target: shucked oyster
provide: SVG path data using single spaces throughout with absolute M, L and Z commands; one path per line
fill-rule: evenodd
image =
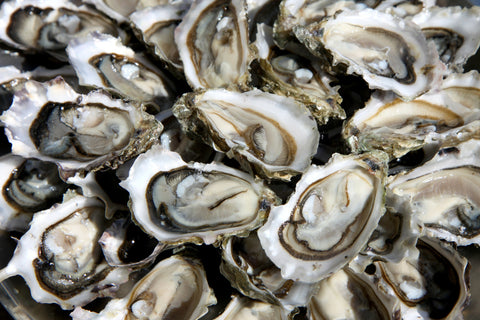
M 447 146 L 439 151 L 435 157 L 421 166 L 405 173 L 393 176 L 387 187 L 387 197 L 389 205 L 393 207 L 399 212 L 414 215 L 416 219 L 427 235 L 440 238 L 461 245 L 480 244 L 480 226 L 478 221 L 480 212 L 480 200 L 478 196 L 478 191 L 480 187 L 480 140 L 473 139 L 452 147 Z
M 0 178 L 0 229 L 7 230 L 19 230 L 23 231 L 28 228 L 28 224 L 32 218 L 33 213 L 50 208 L 54 203 L 61 202 L 63 195 L 69 186 L 60 179 L 57 167 L 54 163 L 46 162 L 34 159 L 25 159 L 21 157 L 10 154 L 0 158 L 0 164 L 1 172 L 5 173 Z
M 203 266 L 198 260 L 182 256 L 177 254 L 159 262 L 154 268 L 137 283 L 127 296 L 121 299 L 112 299 L 102 311 L 98 314 L 78 308 L 71 314 L 73 320 L 122 320 L 145 319 L 171 319 L 194 320 L 198 319 L 207 312 L 209 306 L 216 303 L 216 299 L 208 284 Z
M 385 151 L 392 157 L 400 157 L 411 151 L 425 146 L 438 144 L 445 140 L 451 139 L 466 140 L 478 133 L 478 120 L 480 120 L 480 106 L 478 100 L 480 96 L 480 75 L 476 70 L 465 74 L 452 74 L 442 81 L 440 89 L 428 92 L 411 101 L 404 101 L 391 93 L 374 93 L 363 109 L 358 110 L 355 114 L 345 125 L 343 135 L 354 152 L 365 150 L 379 149 Z
M 383 90 L 392 90 L 404 99 L 410 100 L 436 86 L 441 79 L 444 68 L 432 43 L 428 43 L 418 26 L 388 14 L 369 9 L 358 11 L 346 11 L 325 22 L 314 23 L 303 28 L 298 28 L 296 35 L 314 54 L 322 55 L 323 46 L 333 55 L 334 63 L 345 63 L 348 67 L 348 72 L 360 74 L 372 88 L 379 88 Z
M 245 86 L 249 76 L 248 69 L 251 58 L 248 46 L 248 25 L 246 13 L 246 5 L 244 0 L 197 0 L 191 7 L 175 31 L 175 39 L 184 68 L 185 76 L 193 89 L 204 88 L 224 88 L 232 86 Z
M 173 111 L 181 123 L 185 131 L 197 134 L 205 141 L 216 149 L 234 156 L 242 162 L 248 161 L 261 173 L 270 178 L 289 180 L 292 176 L 300 173 L 307 169 L 312 157 L 316 152 L 319 139 L 319 133 L 315 121 L 305 106 L 289 98 L 254 90 L 241 93 L 219 89 L 207 91 L 195 94 L 185 94 L 175 105 Z
M 162 71 L 149 62 L 141 55 L 136 53 L 131 49 L 123 45 L 119 39 L 106 34 L 102 34 L 95 32 L 89 34 L 85 37 L 72 40 L 66 49 L 70 62 L 75 69 L 81 85 L 92 86 L 106 89 L 126 97 L 131 100 L 138 101 L 144 103 L 154 103 L 172 100 L 171 96 L 173 89 L 173 85 Z M 170 107 L 170 103 L 163 108 Z
M 258 234 L 263 248 L 268 256 L 281 270 L 284 278 L 310 282 L 319 281 L 343 267 L 360 252 L 366 244 L 384 212 L 384 182 L 386 175 L 386 157 L 384 153 L 370 153 L 357 156 L 343 156 L 336 153 L 324 167 L 312 165 L 303 175 L 297 184 L 296 189 L 285 205 L 273 207 L 266 224 L 258 230 Z
M 53 0 L 16 0 L 14 1 L 4 1 L 1 6 L 0 11 L 0 39 L 15 47 L 25 50 L 42 51 L 46 51 L 52 53 L 58 58 L 64 59 L 63 51 L 69 41 L 80 36 L 85 35 L 92 31 L 97 31 L 110 34 L 118 37 L 121 33 L 120 29 L 111 21 L 85 5 L 76 6 L 71 1 Z
M 153 116 L 148 115 L 137 106 L 113 99 L 108 95 L 98 91 L 83 95 L 77 93 L 59 77 L 51 81 L 44 83 L 29 81 L 24 84 L 23 89 L 16 91 L 12 107 L 1 115 L 1 120 L 5 126 L 6 133 L 12 145 L 12 152 L 26 157 L 33 157 L 48 161 L 55 161 L 68 176 L 67 171 L 84 171 L 95 170 L 105 166 L 114 167 L 148 148 L 159 135 L 162 129 L 162 125 L 156 122 Z
M 185 163 L 177 153 L 164 150 L 159 147 L 155 146 L 148 151 L 138 157 L 130 170 L 128 178 L 119 185 L 128 190 L 130 195 L 133 218 L 146 232 L 163 242 L 176 243 L 189 241 L 193 242 L 211 244 L 226 236 L 236 234 L 245 234 L 259 226 L 265 218 L 274 199 L 273 195 L 263 184 L 258 182 L 247 174 L 220 164 Z
M 102 233 L 105 222 L 104 215 L 105 208 L 103 202 L 95 198 L 88 198 L 81 196 L 72 196 L 61 204 L 44 211 L 36 213 L 28 232 L 23 235 L 18 244 L 13 257 L 5 268 L 0 271 L 0 281 L 15 275 L 21 275 L 26 281 L 35 300 L 42 303 L 56 303 L 65 309 L 70 309 L 76 306 L 81 306 L 100 296 L 108 295 L 117 290 L 119 285 L 128 280 L 129 269 L 111 268 L 102 257 L 100 247 L 97 242 Z

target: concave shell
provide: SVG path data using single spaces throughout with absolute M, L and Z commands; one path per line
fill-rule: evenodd
M 112 268 L 105 261 L 101 255 L 100 247 L 97 242 L 102 233 L 105 222 L 104 217 L 105 208 L 103 202 L 95 198 L 89 198 L 72 194 L 63 203 L 55 205 L 50 209 L 35 213 L 30 229 L 22 237 L 19 241 L 13 257 L 5 268 L 0 271 L 0 281 L 15 275 L 21 275 L 28 284 L 32 297 L 37 301 L 43 303 L 56 303 L 65 309 L 69 309 L 86 304 L 99 296 L 106 296 L 111 295 L 117 290 L 119 285 L 127 281 L 130 271 L 126 268 Z
M 475 135 L 478 120 L 480 120 L 480 104 L 478 103 L 480 95 L 480 75 L 476 70 L 465 74 L 452 74 L 443 81 L 439 90 L 428 92 L 411 101 L 407 102 L 400 99 L 392 93 L 374 93 L 363 109 L 358 110 L 355 114 L 345 125 L 343 135 L 354 152 L 376 149 L 380 149 L 386 152 L 392 157 L 398 158 L 413 150 L 419 149 L 427 145 L 438 145 L 443 141 L 457 137 L 459 141 L 466 140 Z
M 411 21 L 420 26 L 427 39 L 435 43 L 440 59 L 452 69 L 457 70 L 461 72 L 468 58 L 476 53 L 480 45 L 480 33 L 471 31 L 480 29 L 480 7 L 474 6 L 470 8 L 452 7 L 431 7 L 424 10 L 412 17 Z
M 328 278 L 321 281 L 318 286 L 319 288 L 317 292 L 311 299 L 307 306 L 309 315 L 308 320 L 326 320 L 349 319 L 355 320 L 368 319 L 399 319 L 400 306 L 396 297 L 390 296 L 378 288 L 375 283 L 366 277 L 363 272 L 357 273 L 348 266 L 336 272 Z
M 445 67 L 440 61 L 433 44 L 428 42 L 418 26 L 410 22 L 402 20 L 389 14 L 369 9 L 358 11 L 345 11 L 339 14 L 325 22 L 314 23 L 303 28 L 297 28 L 297 36 L 313 53 L 321 56 L 324 47 L 333 55 L 334 63 L 345 63 L 348 67 L 347 72 L 361 75 L 371 88 L 378 88 L 384 90 L 392 90 L 405 100 L 410 100 L 438 85 L 442 77 Z
M 193 242 L 211 244 L 226 236 L 237 234 L 246 234 L 260 225 L 269 211 L 271 203 L 276 201 L 273 193 L 260 182 L 244 172 L 219 164 L 185 163 L 177 153 L 165 150 L 155 145 L 148 151 L 137 158 L 131 168 L 127 179 L 120 184 L 124 188 L 129 191 L 134 221 L 138 223 L 144 231 L 163 242 L 174 243 Z
M 377 286 L 379 290 L 397 298 L 400 304 L 400 310 L 399 319 L 445 319 L 450 320 L 463 319 L 462 312 L 469 299 L 469 273 L 470 267 L 467 260 L 449 245 L 434 239 L 424 237 L 419 239 L 416 245 L 416 251 L 398 263 L 390 262 L 374 261 L 364 256 L 359 256 L 349 265 L 359 273 L 361 273 Z
M 86 95 L 81 95 L 75 92 L 60 76 L 48 82 L 40 83 L 32 80 L 25 83 L 22 89 L 15 92 L 14 100 L 10 109 L 2 113 L 1 120 L 5 126 L 5 132 L 12 146 L 12 153 L 27 157 L 32 157 L 57 163 L 66 176 L 71 175 L 70 171 L 78 171 L 82 172 L 99 169 L 105 166 L 113 168 L 148 148 L 159 135 L 163 127 L 155 121 L 154 117 L 142 111 L 139 106 L 126 103 L 120 100 L 114 100 L 108 95 L 99 91 L 94 91 Z
M 184 68 L 186 78 L 193 89 L 206 88 L 244 87 L 249 79 L 248 67 L 251 59 L 248 43 L 248 25 L 246 13 L 246 4 L 244 0 L 197 0 L 191 7 L 175 31 L 175 40 Z
M 54 163 L 46 162 L 34 159 L 26 159 L 10 154 L 0 158 L 0 164 L 1 172 L 6 173 L 0 177 L 0 227 L 4 230 L 13 230 L 24 231 L 28 229 L 28 225 L 34 213 L 43 210 L 50 208 L 54 203 L 61 202 L 63 195 L 69 187 L 66 183 L 61 180 L 59 176 L 57 167 Z
M 256 232 L 252 232 L 247 238 L 230 237 L 222 243 L 222 263 L 220 266 L 220 271 L 230 282 L 232 286 L 248 297 L 281 306 L 286 310 L 292 311 L 296 307 L 303 306 L 307 304 L 311 296 L 317 288 L 316 284 L 307 283 L 285 279 L 281 275 L 281 271 L 266 255 L 258 239 Z
M 296 187 L 295 191 L 284 205 L 273 207 L 265 225 L 258 230 L 260 241 L 268 257 L 281 269 L 283 278 L 311 282 L 316 282 L 328 276 L 343 267 L 364 248 L 384 212 L 384 183 L 386 175 L 386 154 L 379 152 L 357 156 L 334 154 L 329 162 L 324 166 L 319 167 L 312 165 L 303 175 Z
M 317 120 L 319 124 L 324 124 L 331 118 L 345 119 L 345 112 L 340 106 L 342 99 L 338 92 L 338 87 L 332 87 L 328 84 L 334 79 L 323 72 L 318 64 L 294 53 L 277 49 L 273 41 L 272 28 L 264 24 L 259 24 L 257 27 L 257 33 L 255 45 L 258 51 L 259 77 L 262 81 L 262 89 L 280 95 L 292 97 L 307 106 L 312 114 Z
M 422 165 L 408 172 L 402 173 L 392 177 L 387 186 L 387 202 L 399 212 L 409 213 L 415 216 L 422 229 L 428 236 L 440 238 L 461 245 L 480 244 L 480 229 L 478 221 L 478 217 L 480 210 L 480 199 L 478 193 L 480 186 L 480 140 L 474 139 L 450 147 L 446 146 L 439 151 L 435 157 Z
M 315 121 L 305 106 L 289 98 L 263 92 L 257 89 L 241 93 L 219 89 L 196 94 L 185 94 L 175 105 L 173 111 L 181 123 L 184 130 L 198 135 L 217 150 L 224 152 L 229 156 L 234 156 L 241 162 L 249 161 L 261 174 L 269 178 L 288 180 L 294 175 L 301 173 L 307 169 L 313 156 L 316 152 L 320 135 Z
M 174 39 L 176 27 L 180 24 L 183 18 L 193 1 L 189 0 L 184 0 L 180 1 L 176 1 L 164 5 L 160 5 L 139 10 L 131 14 L 130 20 L 139 37 L 148 45 L 153 47 L 156 55 L 163 61 L 178 70 L 183 70 L 183 66 L 177 46 Z
M 82 5 L 76 6 L 72 2 L 59 0 L 16 0 L 14 1 L 3 1 L 0 10 L 0 39 L 13 46 L 23 50 L 46 51 L 52 53 L 56 57 L 64 60 L 64 50 L 70 40 L 89 33 L 94 30 L 116 36 L 123 35 L 123 32 L 110 20 L 88 6 Z
M 209 306 L 216 303 L 216 299 L 208 284 L 203 266 L 197 259 L 187 257 L 177 254 L 161 261 L 146 275 L 138 281 L 126 297 L 111 300 L 99 314 L 93 313 L 80 308 L 75 309 L 71 314 L 73 320 L 106 320 L 149 319 L 178 319 L 193 320 L 198 319 L 207 312 Z
M 162 71 L 149 62 L 141 55 L 136 53 L 130 48 L 123 45 L 119 39 L 103 33 L 93 32 L 84 37 L 75 39 L 70 42 L 66 50 L 71 64 L 75 69 L 80 85 L 91 86 L 106 89 L 126 97 L 131 100 L 142 102 L 154 102 L 162 98 L 168 100 L 173 90 L 173 85 Z

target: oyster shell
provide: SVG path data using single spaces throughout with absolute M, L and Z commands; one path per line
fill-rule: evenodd
M 434 158 L 419 167 L 408 172 L 399 174 L 391 178 L 387 186 L 388 202 L 400 212 L 404 212 L 413 214 L 425 233 L 432 237 L 437 237 L 461 245 L 480 244 L 480 227 L 478 223 L 478 216 L 480 212 L 480 201 L 477 190 L 480 185 L 480 140 L 474 139 L 458 144 L 454 147 L 446 147 L 441 149 Z
M 112 299 L 98 315 L 77 307 L 71 314 L 73 320 L 102 320 L 153 319 L 178 319 L 193 320 L 198 319 L 208 311 L 207 307 L 216 303 L 216 299 L 208 284 L 205 272 L 200 262 L 195 259 L 178 255 L 174 255 L 158 263 L 149 273 L 139 280 L 127 296 L 121 299 Z
M 1 176 L 0 217 L 0 228 L 4 230 L 15 230 L 24 231 L 28 229 L 28 224 L 32 218 L 33 213 L 50 208 L 55 203 L 61 202 L 63 195 L 69 187 L 66 183 L 61 180 L 59 176 L 57 167 L 54 163 L 40 161 L 35 159 L 25 159 L 19 156 L 9 154 L 0 159 L 0 165 L 3 173 L 10 173 Z
M 296 33 L 298 39 L 314 54 L 322 56 L 324 47 L 333 55 L 335 65 L 342 62 L 348 66 L 347 72 L 360 74 L 371 88 L 378 88 L 384 90 L 392 90 L 405 100 L 410 100 L 438 85 L 441 80 L 445 67 L 440 61 L 433 45 L 427 41 L 418 26 L 388 14 L 369 9 L 358 11 L 345 11 L 339 14 L 325 22 L 314 23 L 302 28 L 298 26 Z
M 334 80 L 319 68 L 321 67 L 314 62 L 293 53 L 286 51 L 282 51 L 275 47 L 273 39 L 272 29 L 264 24 L 257 25 L 257 33 L 255 45 L 257 49 L 260 72 L 259 76 L 262 80 L 263 90 L 271 92 L 280 95 L 292 97 L 307 106 L 312 114 L 317 120 L 319 124 L 325 124 L 329 119 L 334 118 L 344 119 L 346 115 L 344 111 L 340 106 L 342 99 L 338 93 L 338 87 L 334 88 L 328 84 Z
M 316 282 L 334 273 L 344 266 L 359 253 L 367 243 L 384 212 L 384 182 L 386 175 L 386 154 L 377 152 L 358 156 L 334 154 L 329 162 L 324 167 L 311 166 L 303 175 L 296 187 L 295 191 L 283 206 L 273 206 L 266 224 L 258 230 L 258 237 L 268 257 L 281 269 L 283 278 L 311 282 Z
M 220 164 L 185 163 L 177 153 L 164 150 L 155 145 L 148 151 L 138 157 L 130 170 L 128 178 L 119 185 L 129 191 L 130 195 L 133 218 L 146 232 L 163 242 L 174 243 L 191 242 L 211 244 L 226 236 L 236 234 L 246 234 L 260 225 L 269 211 L 270 205 L 275 199 L 272 192 L 259 182 L 247 174 Z
M 120 29 L 108 19 L 89 7 L 84 5 L 75 6 L 72 2 L 60 0 L 13 0 L 2 2 L 0 10 L 0 39 L 13 46 L 23 50 L 46 51 L 52 53 L 58 58 L 64 60 L 64 55 L 63 51 L 70 40 L 87 34 L 94 30 L 116 36 L 122 35 Z
M 77 171 L 82 172 L 99 169 L 105 166 L 114 167 L 147 149 L 159 135 L 162 129 L 162 125 L 156 122 L 153 117 L 140 110 L 138 106 L 125 103 L 98 91 L 83 95 L 77 93 L 59 76 L 51 81 L 44 83 L 33 81 L 26 82 L 21 90 L 16 91 L 13 104 L 0 118 L 5 126 L 6 134 L 12 144 L 12 153 L 27 157 L 32 157 L 57 163 L 65 176 L 71 175 L 71 171 Z
M 105 208 L 103 202 L 95 198 L 71 195 L 62 204 L 56 205 L 50 209 L 36 213 L 32 221 L 30 229 L 20 239 L 13 257 L 5 268 L 0 271 L 0 282 L 14 275 L 21 275 L 26 281 L 35 300 L 42 303 L 56 303 L 65 309 L 71 309 L 75 306 L 82 306 L 99 296 L 107 296 L 118 290 L 119 285 L 127 281 L 130 271 L 125 268 L 111 268 L 102 257 L 100 248 L 97 242 L 102 233 L 105 222 L 104 217 Z
M 84 0 L 84 2 L 92 4 L 99 10 L 111 18 L 119 22 L 127 22 L 130 15 L 138 11 L 143 9 L 165 4 L 169 0 Z
M 477 125 L 476 121 L 480 120 L 480 110 L 477 99 L 480 95 L 480 75 L 476 70 L 465 74 L 452 74 L 443 81 L 440 90 L 428 92 L 409 102 L 403 101 L 391 93 L 375 93 L 363 109 L 357 111 L 353 117 L 345 124 L 343 135 L 354 152 L 364 150 L 379 149 L 385 151 L 392 157 L 398 158 L 411 151 L 428 145 L 435 146 L 446 140 L 458 137 L 459 140 L 466 140 L 475 135 Z
M 475 54 L 480 45 L 480 33 L 470 31 L 480 29 L 480 7 L 474 6 L 470 8 L 452 7 L 431 7 L 424 10 L 412 17 L 411 21 L 420 26 L 427 39 L 433 41 L 435 44 L 441 60 L 453 70 L 462 71 L 464 65 L 469 57 Z
M 234 86 L 246 87 L 249 78 L 248 67 L 251 60 L 248 43 L 248 25 L 246 13 L 246 4 L 244 0 L 198 0 L 192 5 L 175 31 L 175 39 L 184 68 L 186 78 L 193 89 L 206 88 L 222 88 Z
M 381 290 L 362 273 L 357 273 L 349 267 L 345 267 L 319 283 L 319 290 L 311 299 L 307 306 L 310 320 L 326 320 L 349 319 L 355 320 L 366 319 L 399 319 L 400 305 L 397 298 L 390 296 Z
M 131 49 L 123 45 L 119 39 L 106 34 L 102 34 L 95 32 L 83 38 L 78 38 L 71 41 L 66 50 L 71 64 L 74 67 L 81 85 L 92 86 L 108 90 L 126 97 L 131 100 L 138 101 L 144 103 L 152 103 L 172 100 L 173 85 L 163 72 L 145 59 L 142 55 L 136 53 Z M 167 105 L 162 108 L 171 107 Z
M 288 180 L 294 175 L 301 173 L 307 169 L 312 157 L 316 152 L 319 139 L 319 134 L 315 121 L 305 107 L 289 98 L 263 92 L 257 89 L 242 93 L 218 89 L 195 94 L 186 94 L 175 104 L 173 111 L 185 131 L 189 131 L 201 136 L 201 138 L 216 149 L 234 156 L 242 162 L 248 161 L 261 173 L 269 178 Z
M 285 279 L 281 275 L 281 271 L 267 256 L 262 248 L 256 233 L 252 232 L 248 237 L 244 238 L 232 237 L 225 240 L 222 244 L 222 263 L 220 266 L 221 273 L 232 283 L 230 284 L 246 296 L 283 307 L 283 309 L 291 311 L 297 307 L 306 305 L 314 292 L 318 288 L 316 284 L 307 283 Z
M 171 3 L 160 5 L 139 10 L 131 14 L 130 20 L 140 38 L 148 45 L 154 48 L 155 54 L 169 65 L 178 70 L 183 70 L 183 66 L 177 46 L 175 43 L 175 29 L 181 22 L 184 16 L 192 4 L 192 0 L 184 0 L 180 1 L 174 1 Z

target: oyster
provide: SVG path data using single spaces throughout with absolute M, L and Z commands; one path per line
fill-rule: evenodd
M 52 53 L 58 58 L 64 60 L 64 50 L 70 40 L 87 34 L 94 30 L 116 36 L 122 35 L 120 29 L 108 19 L 89 7 L 84 5 L 75 6 L 72 2 L 60 0 L 11 0 L 2 2 L 0 10 L 0 39 L 13 46 L 23 50 L 46 51 Z
M 377 152 L 358 156 L 343 156 L 336 153 L 324 167 L 311 166 L 303 175 L 296 187 L 295 191 L 285 205 L 273 207 L 265 225 L 258 230 L 258 237 L 268 257 L 281 269 L 283 278 L 311 282 L 316 282 L 334 273 L 344 266 L 359 253 L 367 243 L 384 212 L 384 182 L 386 175 L 386 154 Z
M 248 43 L 248 25 L 246 13 L 246 5 L 244 0 L 197 0 L 191 7 L 175 31 L 175 39 L 184 68 L 186 78 L 193 89 L 206 88 L 244 87 L 249 79 L 248 67 L 251 60 Z
M 452 7 L 431 7 L 419 13 L 412 17 L 411 21 L 420 26 L 427 39 L 433 41 L 435 44 L 441 60 L 446 64 L 450 66 L 451 69 L 461 71 L 468 58 L 474 54 L 478 49 L 480 45 L 480 33 L 470 31 L 480 29 L 480 7 L 474 6 L 470 8 Z
M 331 118 L 345 119 L 345 112 L 340 106 L 341 98 L 336 88 L 331 87 L 328 83 L 334 80 L 321 70 L 319 65 L 294 53 L 286 51 L 282 51 L 275 47 L 273 40 L 272 29 L 264 24 L 257 25 L 256 45 L 258 52 L 258 58 L 260 69 L 259 77 L 262 79 L 263 89 L 279 95 L 289 96 L 306 105 L 317 120 L 319 124 L 324 124 Z
M 13 257 L 5 268 L 0 271 L 0 282 L 14 275 L 21 275 L 26 281 L 35 300 L 42 303 L 56 303 L 65 309 L 70 309 L 76 306 L 82 306 L 99 296 L 107 296 L 112 294 L 117 290 L 119 285 L 127 281 L 130 271 L 125 268 L 111 268 L 102 257 L 100 248 L 97 242 L 103 231 L 105 207 L 101 201 L 95 198 L 88 198 L 81 196 L 70 195 L 62 204 L 54 206 L 50 209 L 36 213 L 32 221 L 30 229 L 20 239 Z
M 169 0 L 84 0 L 84 2 L 92 4 L 100 11 L 119 22 L 127 22 L 129 15 L 133 14 L 138 11 L 143 9 L 165 4 Z
M 365 319 L 399 319 L 400 305 L 397 298 L 390 296 L 381 290 L 362 273 L 357 273 L 349 267 L 345 268 L 336 272 L 328 278 L 321 281 L 319 285 L 319 290 L 311 299 L 307 306 L 310 320 L 325 320 L 348 319 L 356 320 Z
M 141 54 L 135 54 L 133 50 L 123 45 L 119 39 L 106 34 L 102 34 L 95 32 L 83 38 L 78 38 L 71 41 L 66 49 L 70 62 L 78 75 L 79 83 L 83 85 L 106 89 L 126 97 L 131 100 L 138 101 L 144 103 L 153 103 L 157 102 L 168 101 L 172 99 L 173 85 L 164 73 L 159 69 L 149 62 Z M 171 107 L 167 105 L 162 108 Z
M 149 273 L 139 280 L 127 296 L 121 299 L 112 299 L 98 315 L 80 308 L 75 309 L 71 314 L 73 320 L 101 320 L 105 319 L 114 320 L 141 319 L 178 319 L 193 320 L 198 319 L 208 311 L 207 307 L 216 303 L 216 299 L 208 284 L 205 272 L 200 262 L 195 259 L 181 256 L 177 254 L 159 262 Z
M 220 266 L 220 271 L 230 282 L 232 286 L 248 297 L 281 306 L 286 310 L 290 311 L 297 307 L 306 305 L 314 292 L 317 288 L 316 284 L 307 283 L 282 278 L 280 270 L 266 255 L 262 248 L 256 233 L 252 232 L 248 237 L 244 238 L 232 237 L 225 240 L 222 244 L 222 263 Z
M 116 100 L 101 92 L 91 92 L 87 95 L 81 95 L 75 92 L 62 78 L 60 77 L 45 83 L 33 81 L 26 82 L 23 88 L 15 93 L 14 101 L 10 109 L 3 113 L 0 119 L 5 126 L 7 136 L 12 144 L 12 153 L 27 157 L 33 157 L 48 161 L 56 161 L 65 176 L 71 175 L 70 171 L 83 171 L 97 170 L 105 166 L 114 167 L 148 148 L 159 135 L 162 129 L 161 124 L 156 122 L 154 118 L 142 111 L 139 107 Z
M 429 145 L 438 145 L 443 141 L 457 137 L 461 140 L 466 140 L 475 135 L 478 120 L 480 120 L 480 115 L 478 101 L 480 94 L 480 75 L 476 70 L 465 74 L 453 74 L 443 80 L 440 90 L 428 92 L 409 102 L 403 101 L 391 93 L 380 93 L 373 94 L 370 100 L 363 109 L 357 111 L 353 117 L 346 123 L 343 134 L 354 153 L 363 150 L 380 149 L 388 153 L 393 157 L 398 158 L 411 151 Z M 467 132 L 471 126 L 471 132 Z
M 410 100 L 438 85 L 441 80 L 445 67 L 440 61 L 433 44 L 429 43 L 418 27 L 412 23 L 387 14 L 370 9 L 358 11 L 345 11 L 339 14 L 325 22 L 314 23 L 302 28 L 298 27 L 296 33 L 297 37 L 313 54 L 322 55 L 325 47 L 333 56 L 335 64 L 343 63 L 348 66 L 347 72 L 360 74 L 371 88 L 378 88 L 384 90 L 392 90 L 405 100 Z
M 246 234 L 260 225 L 269 211 L 270 205 L 275 199 L 272 192 L 259 182 L 247 174 L 220 164 L 185 163 L 177 153 L 164 150 L 159 147 L 155 146 L 148 151 L 138 157 L 131 168 L 127 179 L 120 184 L 124 188 L 129 191 L 130 195 L 133 218 L 146 232 L 161 241 L 171 243 L 191 242 L 211 244 L 226 236 L 236 234 Z
M 480 244 L 480 226 L 478 222 L 480 211 L 480 201 L 477 190 L 480 185 L 480 140 L 474 139 L 458 144 L 454 147 L 445 147 L 440 150 L 435 157 L 421 166 L 408 172 L 399 174 L 391 178 L 387 187 L 387 194 L 390 205 L 400 212 L 411 213 L 418 221 L 427 235 L 440 238 L 461 245 Z
M 462 319 L 462 311 L 469 299 L 468 288 L 469 266 L 467 260 L 459 255 L 453 248 L 438 241 L 426 238 L 420 238 L 416 246 L 417 252 L 397 263 L 380 261 L 371 263 L 365 268 L 365 262 L 360 265 L 360 273 L 365 269 L 364 275 L 369 275 L 371 282 L 376 284 L 379 290 L 386 292 L 393 297 L 397 297 L 400 304 L 402 319 Z M 359 266 L 351 266 L 357 270 Z
M 169 65 L 178 70 L 183 70 L 183 66 L 177 46 L 174 39 L 176 27 L 181 23 L 182 19 L 191 5 L 192 0 L 184 0 L 180 1 L 174 1 L 170 3 L 147 8 L 135 12 L 130 16 L 130 20 L 140 38 L 148 45 L 153 47 L 155 54 Z
M 319 139 L 319 134 L 315 121 L 305 107 L 292 99 L 256 90 L 241 93 L 221 89 L 209 90 L 196 94 L 186 94 L 175 104 L 173 111 L 185 130 L 201 136 L 201 138 L 216 149 L 234 156 L 242 162 L 248 161 L 261 173 L 269 178 L 288 180 L 294 175 L 301 173 L 307 169 L 312 157 L 316 152 Z
M 61 202 L 63 195 L 69 187 L 66 183 L 61 180 L 59 176 L 57 167 L 54 163 L 40 161 L 35 159 L 25 159 L 19 156 L 9 154 L 0 159 L 0 165 L 3 173 L 10 173 L 1 176 L 0 217 L 0 228 L 6 230 L 18 230 L 23 231 L 28 229 L 28 224 L 32 218 L 33 213 L 50 208 L 55 203 Z

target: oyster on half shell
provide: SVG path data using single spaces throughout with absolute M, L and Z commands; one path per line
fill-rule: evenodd
M 364 248 L 384 212 L 384 183 L 386 176 L 387 159 L 384 153 L 377 152 L 363 154 L 358 156 L 334 154 L 329 162 L 324 166 L 311 166 L 303 175 L 297 184 L 295 191 L 284 205 L 272 207 L 268 220 L 257 232 L 263 248 L 268 256 L 281 270 L 283 278 L 311 282 L 316 282 L 334 273 L 344 266 Z
M 180 122 L 185 131 L 194 133 L 217 150 L 224 152 L 229 156 L 233 156 L 246 166 L 249 162 L 259 173 L 269 178 L 288 180 L 293 176 L 305 171 L 308 167 L 313 156 L 316 152 L 320 135 L 315 121 L 305 106 L 290 98 L 263 92 L 257 89 L 241 93 L 220 89 L 196 93 L 188 93 L 178 100 L 173 109 L 174 114 Z
M 71 171 L 83 171 L 97 170 L 105 166 L 114 167 L 147 149 L 159 135 L 163 127 L 152 116 L 141 110 L 138 105 L 128 104 L 120 100 L 116 100 L 101 91 L 93 91 L 86 95 L 77 94 L 60 76 L 43 84 L 32 80 L 24 83 L 23 88 L 15 92 L 14 100 L 12 106 L 2 114 L 0 119 L 5 126 L 6 134 L 12 144 L 12 153 L 27 157 L 32 157 L 48 161 L 56 162 L 66 176 L 72 175 Z
M 18 274 L 24 278 L 30 289 L 32 297 L 37 301 L 43 303 L 56 303 L 65 309 L 71 309 L 76 306 L 82 306 L 99 296 L 106 296 L 111 295 L 117 290 L 119 285 L 127 281 L 131 270 L 124 268 L 114 268 L 108 265 L 103 258 L 98 241 L 105 225 L 105 208 L 103 202 L 95 198 L 89 198 L 72 194 L 67 197 L 64 202 L 49 209 L 36 213 L 29 229 L 19 241 L 13 257 L 5 268 L 0 271 L 0 281 Z
M 177 243 L 190 242 L 212 244 L 224 237 L 236 234 L 246 234 L 260 225 L 269 211 L 270 205 L 276 201 L 274 194 L 260 182 L 244 172 L 219 164 L 185 163 L 177 153 L 165 150 L 155 145 L 148 151 L 138 157 L 129 172 L 128 178 L 119 184 L 130 193 L 131 205 L 133 218 L 141 227 L 144 231 L 161 241 L 173 244 Z

